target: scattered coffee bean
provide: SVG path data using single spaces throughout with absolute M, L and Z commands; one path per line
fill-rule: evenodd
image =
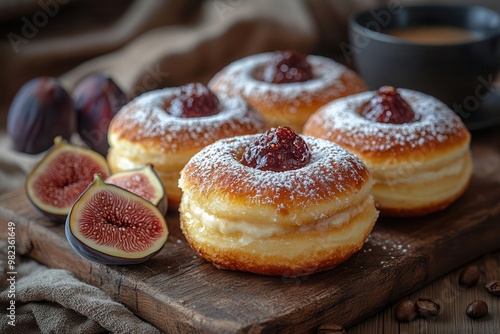
M 495 280 L 488 282 L 485 286 L 487 292 L 494 296 L 500 296 L 500 280 Z
M 477 265 L 472 265 L 463 269 L 460 273 L 458 278 L 458 282 L 460 286 L 467 287 L 471 287 L 475 285 L 478 281 L 480 277 L 480 271 Z
M 324 324 L 319 327 L 317 331 L 318 334 L 346 334 L 346 333 L 345 329 L 341 326 L 334 324 Z
M 414 302 L 408 299 L 404 299 L 397 305 L 394 311 L 395 319 L 401 322 L 409 322 L 414 320 L 418 314 L 417 315 L 417 311 L 416 306 Z
M 421 297 L 423 298 L 418 298 L 417 302 L 415 303 L 417 310 L 418 314 L 424 317 L 430 317 L 438 315 L 440 312 L 440 305 L 438 301 L 429 297 Z
M 488 312 L 488 307 L 487 303 L 482 300 L 475 300 L 469 304 L 466 310 L 466 315 L 471 318 L 476 319 L 485 316 Z

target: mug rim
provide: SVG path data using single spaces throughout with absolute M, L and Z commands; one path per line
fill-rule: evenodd
M 380 6 L 372 9 L 360 11 L 350 15 L 348 21 L 350 29 L 370 39 L 397 45 L 411 45 L 423 47 L 438 47 L 436 48 L 455 46 L 471 45 L 475 43 L 480 43 L 490 39 L 500 37 L 500 13 L 488 7 L 477 5 L 469 5 L 423 4 L 421 5 L 410 5 L 404 6 L 400 12 L 391 15 L 399 15 L 405 10 L 425 9 L 434 10 L 450 10 L 451 8 L 469 11 L 474 10 L 480 10 L 486 12 L 496 17 L 498 21 L 497 26 L 483 33 L 479 36 L 470 40 L 446 43 L 429 43 L 418 41 L 413 41 L 406 39 L 400 38 L 383 33 L 384 26 L 379 30 L 381 31 L 372 30 L 366 27 L 369 22 L 364 25 L 359 20 L 364 16 L 371 14 L 375 11 L 386 9 L 387 11 L 388 5 Z M 411 27 L 404 25 L 398 28 Z M 376 22 L 375 18 L 372 20 Z

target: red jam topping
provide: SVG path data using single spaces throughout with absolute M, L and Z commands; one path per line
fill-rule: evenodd
M 415 113 L 409 105 L 400 95 L 394 87 L 384 86 L 377 91 L 374 97 L 363 106 L 361 110 L 361 115 L 370 120 L 381 123 L 401 124 L 413 122 L 415 119 Z
M 298 169 L 307 165 L 311 158 L 310 149 L 304 140 L 293 130 L 287 127 L 280 127 L 276 128 L 271 128 L 260 136 L 251 144 L 246 148 L 241 160 L 244 165 L 262 170 L 280 172 Z
M 168 111 L 172 116 L 183 118 L 187 118 L 204 117 L 214 115 L 220 112 L 220 104 L 219 100 L 215 94 L 205 86 L 200 83 L 191 83 L 180 87 L 180 92 L 171 102 Z
M 263 74 L 263 80 L 267 82 L 279 84 L 298 82 L 303 82 L 313 78 L 312 67 L 307 61 L 305 56 L 293 51 L 288 50 L 286 51 L 280 51 L 274 52 L 272 60 L 264 69 Z

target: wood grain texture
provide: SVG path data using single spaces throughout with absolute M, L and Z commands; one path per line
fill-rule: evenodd
M 219 270 L 197 257 L 183 238 L 178 226 L 178 217 L 172 214 L 167 217 L 171 233 L 165 247 L 159 255 L 143 264 L 125 267 L 101 265 L 89 262 L 75 254 L 65 239 L 63 226 L 44 219 L 30 206 L 22 189 L 0 196 L 0 220 L 4 223 L 11 221 L 16 223 L 17 250 L 51 267 L 68 269 L 81 279 L 102 289 L 146 320 L 168 333 L 263 333 L 274 332 L 301 333 L 314 332 L 319 324 L 332 322 L 348 327 L 375 313 L 439 277 L 470 261 L 500 248 L 500 136 L 491 131 L 485 134 L 475 136 L 473 141 L 474 175 L 468 191 L 446 211 L 417 219 L 380 219 L 362 250 L 342 265 L 323 273 L 295 278 L 269 277 Z M 381 324 L 390 323 L 392 315 L 384 310 Z M 401 333 L 421 333 L 399 327 Z M 6 228 L 1 228 L 0 236 L 6 239 Z
M 441 306 L 441 312 L 437 317 L 428 319 L 420 318 L 408 323 L 398 323 L 393 314 L 396 303 L 389 306 L 374 316 L 367 319 L 347 329 L 348 334 L 382 333 L 389 334 L 424 334 L 429 333 L 452 334 L 500 334 L 500 298 L 487 293 L 484 286 L 488 281 L 500 278 L 500 252 L 495 253 L 486 255 L 471 263 L 478 266 L 481 271 L 480 281 L 474 286 L 469 288 L 465 288 L 458 285 L 458 275 L 463 268 L 458 269 L 414 292 L 404 297 L 414 301 L 420 297 L 431 296 L 438 300 Z M 466 316 L 465 311 L 469 303 L 478 299 L 484 300 L 488 305 L 489 313 L 481 319 L 471 319 Z

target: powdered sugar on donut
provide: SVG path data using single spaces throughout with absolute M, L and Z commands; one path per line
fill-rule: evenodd
M 255 141 L 257 135 L 248 135 L 221 140 L 205 148 L 192 158 L 183 171 L 180 182 L 186 177 L 192 180 L 204 180 L 196 183 L 196 192 L 208 197 L 213 192 L 244 194 L 251 203 L 278 205 L 285 209 L 288 204 L 301 205 L 305 208 L 319 201 L 327 199 L 338 202 L 336 206 L 340 208 L 346 208 L 353 199 L 353 195 L 365 187 L 371 187 L 371 177 L 365 166 L 360 159 L 339 146 L 328 141 L 311 137 L 303 136 L 311 151 L 311 161 L 304 167 L 297 169 L 283 172 L 265 171 L 243 165 L 239 160 L 245 147 Z
M 372 98 L 374 92 L 364 92 L 333 101 L 319 109 L 316 114 L 313 114 L 304 128 L 304 133 L 309 134 L 320 131 L 324 134 L 321 138 L 326 138 L 347 147 L 352 147 L 359 152 L 390 152 L 397 154 L 428 145 L 434 145 L 455 140 L 457 136 L 461 137 L 464 130 L 464 126 L 459 117 L 442 102 L 426 94 L 406 89 L 398 89 L 398 91 L 414 111 L 416 118 L 414 122 L 399 124 L 378 123 L 367 119 L 360 115 L 359 111 L 363 104 Z
M 353 76 L 356 74 L 346 67 L 328 58 L 311 55 L 307 56 L 307 61 L 311 64 L 314 78 L 310 80 L 302 82 L 279 84 L 270 83 L 258 79 L 258 72 L 268 63 L 272 61 L 273 53 L 263 53 L 246 57 L 230 64 L 210 81 L 209 87 L 214 87 L 217 91 L 231 95 L 239 95 L 245 98 L 253 96 L 259 96 L 267 100 L 270 104 L 274 104 L 278 102 L 292 104 L 298 107 L 300 105 L 311 105 L 315 99 L 325 100 L 333 96 L 344 96 L 348 88 L 339 80 L 343 76 Z M 362 86 L 355 91 L 363 91 Z
M 178 92 L 179 87 L 151 91 L 138 97 L 122 108 L 112 121 L 110 128 L 119 132 L 130 140 L 137 141 L 144 139 L 154 139 L 160 141 L 162 149 L 175 152 L 183 148 L 182 143 L 188 140 L 194 142 L 197 147 L 203 147 L 215 141 L 221 137 L 228 137 L 240 132 L 245 133 L 250 129 L 261 129 L 264 125 L 264 119 L 242 99 L 235 97 L 230 98 L 219 94 L 219 98 L 221 105 L 221 111 L 217 114 L 205 117 L 181 118 L 173 116 L 165 110 Z

